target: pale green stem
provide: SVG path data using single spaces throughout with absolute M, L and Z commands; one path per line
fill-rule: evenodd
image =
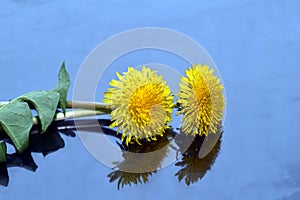
M 108 104 L 93 102 L 76 101 L 67 101 L 67 108 L 78 109 L 91 110 L 102 111 L 108 113 L 110 113 L 111 109 L 110 109 Z
M 54 121 L 77 118 L 92 116 L 98 115 L 109 114 L 111 110 L 110 110 L 108 105 L 99 103 L 89 102 L 71 101 L 67 101 L 67 105 L 66 107 L 70 109 L 74 109 L 75 110 L 66 111 L 66 113 L 56 113 L 54 119 Z M 39 121 L 38 116 L 34 116 L 36 117 L 33 117 L 33 124 L 35 125 L 39 124 Z M 0 102 L 0 107 L 7 105 L 10 101 L 2 101 L 4 102 Z M 2 131 L 1 127 L 0 126 L 0 131 Z
M 73 109 L 78 109 L 91 110 L 102 111 L 108 113 L 111 111 L 108 104 L 99 103 L 95 102 L 91 102 L 77 101 L 67 101 L 66 108 Z M 4 101 L 0 102 L 0 107 L 5 105 L 9 103 L 9 101 Z
M 107 113 L 101 111 L 85 110 L 73 110 L 71 111 L 67 111 L 65 114 L 61 113 L 56 113 L 56 114 L 53 121 L 58 121 L 67 119 L 71 119 L 84 117 L 100 115 L 107 114 Z M 39 124 L 39 120 L 37 116 L 36 116 L 34 117 L 33 118 L 33 124 L 35 125 Z
M 53 121 L 58 121 L 62 120 L 69 119 L 79 118 L 92 116 L 108 114 L 106 113 L 101 111 L 85 110 L 74 110 L 70 111 L 68 111 L 64 114 L 62 113 L 56 113 Z M 38 116 L 34 116 L 36 117 L 33 117 L 33 125 L 38 125 L 40 123 L 39 120 Z M 4 131 L 3 130 L 1 126 L 0 128 L 0 132 Z
M 85 117 L 100 115 L 104 115 L 108 113 L 100 111 L 86 110 L 73 110 L 71 111 L 67 111 L 65 114 L 61 113 L 56 113 L 53 121 L 58 121 L 68 119 L 80 118 Z M 40 123 L 39 120 L 38 116 L 34 116 L 36 117 L 33 117 L 33 125 L 38 125 Z M 4 131 L 3 130 L 1 126 L 0 128 L 0 132 Z

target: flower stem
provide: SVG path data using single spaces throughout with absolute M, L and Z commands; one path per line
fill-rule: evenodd
M 56 113 L 53 121 L 58 121 L 68 119 L 80 118 L 84 117 L 100 115 L 107 114 L 107 113 L 101 111 L 85 110 L 71 110 L 73 111 L 67 111 L 65 114 L 61 113 Z M 36 117 L 33 117 L 33 124 L 35 125 L 39 124 L 39 120 L 38 116 L 34 116 Z
M 104 115 L 108 113 L 100 111 L 86 110 L 73 110 L 71 111 L 67 111 L 65 114 L 60 112 L 61 113 L 56 113 L 53 121 L 61 121 L 66 119 L 70 119 L 86 117 L 100 115 Z M 33 125 L 37 125 L 40 124 L 40 121 L 38 116 L 34 116 L 36 117 L 33 117 Z M 0 128 L 0 132 L 4 131 L 3 130 L 1 126 Z
M 58 121 L 68 119 L 78 118 L 91 116 L 108 114 L 112 111 L 111 110 L 107 104 L 103 104 L 94 102 L 71 101 L 67 101 L 67 106 L 65 106 L 69 109 L 73 109 L 75 110 L 70 110 L 65 113 L 66 114 L 60 113 L 56 113 L 53 121 Z M 37 126 L 40 122 L 38 116 L 34 116 L 36 117 L 33 117 L 33 124 Z M 2 101 L 4 102 L 0 102 L 0 107 L 7 105 L 10 101 Z M 2 129 L 0 126 L 0 131 L 1 133 Z
M 106 113 L 110 113 L 111 111 L 108 104 L 99 103 L 95 102 L 91 102 L 77 101 L 67 101 L 66 108 L 73 109 L 80 109 L 96 111 L 101 111 Z M 0 102 L 0 107 L 4 106 L 10 102 L 8 101 L 4 101 Z
M 74 101 L 67 101 L 67 105 L 66 106 L 67 108 L 78 109 L 93 110 L 100 111 L 108 113 L 112 112 L 111 111 L 111 109 L 110 109 L 108 104 L 99 103 L 93 102 Z

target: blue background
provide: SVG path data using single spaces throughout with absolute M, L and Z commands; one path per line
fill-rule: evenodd
M 8 188 L 0 187 L 0 199 L 95 199 L 114 198 L 149 199 L 161 198 L 172 199 L 300 199 L 300 159 L 299 155 L 300 127 L 299 123 L 300 87 L 299 81 L 300 67 L 300 2 L 296 0 L 271 0 L 191 1 L 121 1 L 67 0 L 63 1 L 27 0 L 0 0 L 0 100 L 6 100 L 36 89 L 50 89 L 55 85 L 59 66 L 65 59 L 72 81 L 75 77 L 83 60 L 95 46 L 112 35 L 128 29 L 149 26 L 155 26 L 174 29 L 190 36 L 202 45 L 209 53 L 217 65 L 222 75 L 227 95 L 227 113 L 221 150 L 215 164 L 202 180 L 188 188 L 184 183 L 179 183 L 174 175 L 178 169 L 172 166 L 163 169 L 151 177 L 148 183 L 123 189 L 118 191 L 115 183 L 110 183 L 106 176 L 111 170 L 97 161 L 86 151 L 78 138 L 65 138 L 66 147 L 44 158 L 38 154 L 33 156 L 39 166 L 37 172 L 32 173 L 20 168 L 9 168 L 11 180 Z

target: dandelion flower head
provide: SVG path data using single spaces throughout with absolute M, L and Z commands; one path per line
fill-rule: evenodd
M 223 92 L 222 93 L 224 86 L 220 83 L 220 79 L 213 74 L 214 70 L 207 65 L 203 65 L 197 64 L 190 67 L 185 71 L 186 77 L 182 76 L 179 83 L 180 91 L 178 95 L 178 102 L 180 105 L 181 109 L 176 115 L 182 114 L 182 120 L 181 124 L 183 132 L 187 134 L 197 135 L 208 135 L 208 133 L 216 133 L 219 125 L 223 116 L 223 111 L 225 106 L 225 102 Z
M 166 84 L 162 76 L 160 76 L 154 71 L 144 66 L 143 66 L 141 70 L 137 70 L 131 67 L 128 68 L 128 71 L 122 74 L 116 73 L 119 80 L 113 80 L 109 83 L 112 87 L 104 94 L 104 102 L 109 104 L 112 110 L 111 114 L 112 123 L 110 128 L 118 127 L 118 132 L 122 132 L 122 142 L 126 137 L 126 145 L 134 139 L 137 143 L 139 139 L 145 138 L 148 140 L 155 140 L 157 135 L 163 135 L 164 130 L 169 127 L 166 125 L 171 121 L 171 117 L 173 105 L 174 97 L 171 93 L 170 89 Z

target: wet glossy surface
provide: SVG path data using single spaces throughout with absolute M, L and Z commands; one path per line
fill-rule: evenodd
M 153 199 L 161 197 L 179 199 L 300 199 L 299 153 L 300 127 L 298 122 L 300 117 L 299 107 L 300 103 L 299 65 L 300 39 L 299 19 L 300 3 L 292 0 L 286 1 L 269 0 L 265 1 L 232 1 L 228 2 L 218 1 L 187 1 L 180 3 L 169 1 L 152 1 L 146 4 L 135 0 L 132 5 L 124 1 L 87 1 L 83 3 L 76 1 L 15 1 L 2 0 L 0 8 L 0 83 L 1 87 L 0 100 L 6 100 L 36 89 L 52 89 L 55 85 L 59 66 L 64 59 L 72 80 L 76 77 L 77 72 L 85 56 L 99 43 L 114 34 L 132 28 L 148 26 L 158 26 L 174 29 L 189 35 L 206 48 L 218 66 L 224 80 L 227 96 L 227 114 L 219 154 L 215 159 L 214 164 L 201 180 L 191 179 L 188 187 L 184 179 L 179 183 L 178 177 L 186 177 L 187 162 L 181 157 L 171 165 L 147 176 L 147 184 L 142 183 L 127 185 L 125 180 L 123 189 L 118 190 L 118 173 L 95 160 L 84 148 L 78 137 L 74 138 L 62 135 L 66 146 L 44 158 L 41 153 L 32 153 L 38 168 L 35 174 L 20 167 L 9 168 L 10 182 L 8 188 L 0 187 L 0 199 L 96 199 L 112 198 Z M 151 62 L 164 62 L 183 72 L 183 66 L 170 57 L 148 56 L 144 54 L 133 61 L 125 59 L 123 65 L 138 65 Z M 139 178 L 144 183 L 144 177 Z

